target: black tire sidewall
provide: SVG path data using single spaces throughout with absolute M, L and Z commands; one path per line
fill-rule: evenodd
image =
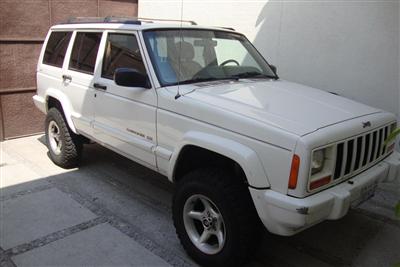
M 46 143 L 52 160 L 57 162 L 61 162 L 63 157 L 65 142 L 65 134 L 60 124 L 60 119 L 54 114 L 53 110 L 50 110 L 47 117 L 46 118 L 46 128 L 45 126 L 46 132 L 45 131 L 46 137 Z M 57 125 L 60 131 L 60 137 L 62 144 L 61 154 L 55 154 L 50 144 L 49 130 L 49 126 L 52 121 L 54 121 Z
M 48 112 L 46 117 L 45 124 L 45 131 L 46 141 L 49 152 L 50 159 L 57 165 L 64 168 L 69 168 L 77 166 L 80 156 L 82 145 L 77 139 L 74 134 L 69 128 L 65 121 L 64 117 L 60 111 L 55 108 L 51 108 Z M 50 145 L 49 134 L 49 126 L 52 121 L 56 123 L 59 129 L 60 133 L 60 137 L 62 144 L 62 146 L 60 154 L 55 154 Z M 67 152 L 67 147 L 68 145 L 70 148 Z
M 241 241 L 236 232 L 238 228 L 238 222 L 235 218 L 236 215 L 232 212 L 233 208 L 228 197 L 224 196 L 223 191 L 220 187 L 210 186 L 196 179 L 186 179 L 189 181 L 179 183 L 176 190 L 173 201 L 173 214 L 175 227 L 183 245 L 189 255 L 196 261 L 206 266 L 221 266 L 225 265 L 234 266 L 240 264 L 240 259 L 238 262 L 235 258 L 235 255 L 241 257 L 245 255 L 237 255 L 237 253 L 241 253 L 240 244 Z M 194 245 L 190 239 L 186 231 L 183 219 L 183 208 L 188 198 L 196 194 L 200 194 L 205 196 L 211 200 L 218 208 L 223 218 L 226 232 L 224 248 L 216 254 L 212 255 L 205 254 Z M 192 174 L 193 176 L 197 176 L 197 174 Z

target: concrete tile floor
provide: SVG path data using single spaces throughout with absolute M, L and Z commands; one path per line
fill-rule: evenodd
M 122 157 L 96 144 L 85 146 L 81 168 L 65 170 L 54 165 L 48 158 L 43 136 L 39 135 L 1 142 L 0 167 L 0 266 L 81 266 L 85 265 L 120 266 L 192 266 L 196 265 L 186 256 L 177 239 L 171 218 L 171 201 L 173 186 L 162 176 Z M 293 237 L 281 237 L 263 233 L 263 239 L 256 254 L 247 266 L 391 266 L 400 260 L 398 249 L 400 242 L 400 222 L 394 217 L 393 206 L 400 197 L 398 184 L 384 184 L 379 187 L 376 196 L 348 214 L 341 220 L 324 222 Z
M 97 216 L 89 210 L 83 207 L 64 193 L 55 188 L 48 189 L 5 200 L 1 202 L 1 213 L 0 246 L 5 250 L 9 249 L 21 244 L 27 243 L 33 240 L 37 239 L 50 233 L 56 232 L 64 229 L 95 218 Z
M 107 223 L 103 223 L 89 228 L 83 231 L 69 235 L 61 239 L 44 246 L 19 255 L 13 258 L 14 263 L 18 266 L 61 266 L 66 264 L 74 266 L 124 266 L 128 265 L 133 266 L 168 266 L 168 263 L 153 254 L 142 246 Z

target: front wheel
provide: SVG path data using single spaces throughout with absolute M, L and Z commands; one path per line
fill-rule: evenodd
M 55 108 L 51 108 L 48 112 L 46 118 L 45 125 L 46 133 L 45 131 L 47 146 L 48 146 L 50 159 L 57 165 L 64 168 L 69 168 L 76 167 L 78 164 L 80 159 L 82 148 L 82 142 L 81 137 L 72 132 L 65 121 L 64 117 L 60 111 Z
M 207 266 L 237 266 L 244 262 L 257 243 L 258 232 L 261 228 L 250 194 L 245 184 L 226 172 L 218 169 L 198 169 L 184 176 L 177 185 L 173 201 L 173 218 L 178 237 L 187 253 L 199 264 Z
M 196 194 L 189 197 L 185 202 L 183 209 L 183 220 L 186 233 L 195 247 L 202 252 L 209 255 L 214 255 L 221 251 L 225 245 L 226 235 L 226 228 L 223 217 L 216 204 L 203 194 Z

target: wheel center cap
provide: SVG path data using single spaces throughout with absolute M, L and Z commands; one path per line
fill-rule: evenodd
M 203 217 L 202 223 L 205 228 L 209 228 L 213 226 L 213 219 L 210 217 L 205 217 L 204 219 Z

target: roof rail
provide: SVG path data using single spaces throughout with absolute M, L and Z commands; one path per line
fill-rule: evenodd
M 135 24 L 139 25 L 142 23 L 135 17 L 120 17 L 109 16 L 105 17 L 71 17 L 65 22 L 60 24 L 70 24 L 89 23 L 114 23 L 131 24 Z
M 230 27 L 218 27 L 220 28 L 229 30 L 234 31 L 236 31 L 234 28 Z
M 135 17 L 122 17 L 109 16 L 105 17 L 73 17 L 69 18 L 66 22 L 60 24 L 69 24 L 90 23 L 111 23 L 132 24 L 141 25 L 142 22 L 149 23 L 154 23 L 155 21 L 168 22 L 181 22 L 188 23 L 192 25 L 197 25 L 197 23 L 193 21 L 187 20 L 162 19 L 145 18 Z
M 192 25 L 196 25 L 198 24 L 194 21 L 190 20 L 184 20 L 168 19 L 160 19 L 148 18 L 138 17 L 137 19 L 144 22 L 152 22 L 156 21 L 167 22 L 179 22 L 188 23 Z

